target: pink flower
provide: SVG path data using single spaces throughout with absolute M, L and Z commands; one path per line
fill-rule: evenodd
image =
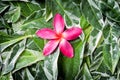
M 47 28 L 43 28 L 39 30 L 36 32 L 37 36 L 44 39 L 48 39 L 50 40 L 45 46 L 43 50 L 43 54 L 46 56 L 50 54 L 55 50 L 57 46 L 61 49 L 60 50 L 63 54 L 64 55 L 70 58 L 72 58 L 74 56 L 73 51 L 73 49 L 71 45 L 67 40 L 73 40 L 77 38 L 82 33 L 82 29 L 77 27 L 73 27 L 64 31 L 64 29 L 65 25 L 64 20 L 60 14 L 56 14 L 53 21 L 54 30 Z

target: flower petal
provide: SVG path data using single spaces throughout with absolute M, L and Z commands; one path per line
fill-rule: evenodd
M 45 46 L 43 50 L 43 54 L 46 56 L 50 54 L 54 51 L 57 46 L 59 42 L 58 40 L 50 40 Z
M 59 33 L 63 32 L 64 28 L 64 20 L 60 14 L 56 14 L 53 21 L 53 25 L 57 33 Z
M 45 39 L 53 39 L 57 38 L 55 31 L 52 30 L 48 28 L 43 28 L 37 31 L 36 32 L 37 36 L 38 36 Z
M 63 54 L 64 55 L 70 58 L 72 58 L 74 56 L 73 51 L 73 49 L 71 45 L 67 40 L 63 39 L 62 38 L 62 42 L 61 40 L 59 47 L 60 47 L 60 50 Z
M 73 27 L 69 29 L 68 29 L 63 32 L 63 35 L 66 40 L 71 40 L 75 39 L 82 33 L 82 29 L 77 27 Z

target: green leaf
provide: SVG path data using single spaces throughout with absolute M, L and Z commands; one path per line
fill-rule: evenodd
M 92 31 L 92 26 L 88 26 L 84 29 L 83 30 L 85 39 L 84 40 L 88 41 L 89 38 Z
M 20 40 L 27 38 L 32 37 L 32 35 L 25 35 L 27 36 L 22 36 L 15 39 L 13 39 L 11 40 L 0 44 L 0 52 L 4 51 L 6 48 L 18 42 L 18 41 L 22 41 Z
M 36 67 L 36 75 L 35 80 L 48 80 L 43 69 L 43 65 L 44 65 L 43 61 L 41 62 L 39 62 Z M 39 72 L 38 73 L 38 71 L 39 71 Z
M 21 12 L 20 14 L 21 8 L 20 7 L 16 7 L 16 8 L 6 13 L 5 17 L 8 23 L 13 22 L 11 23 L 15 23 L 17 20 L 18 22 L 18 20 L 20 17 Z
M 26 22 L 22 25 L 19 27 L 22 27 L 23 30 L 26 30 L 28 28 L 35 28 L 39 29 L 44 27 L 48 27 L 49 26 L 45 21 L 43 18 L 39 18 L 37 19 L 33 19 L 32 21 Z
M 103 45 L 100 45 L 95 51 L 93 54 L 92 59 L 93 57 L 93 61 L 91 61 L 90 70 L 91 71 L 94 73 L 94 70 L 96 72 L 100 67 L 101 63 L 102 65 L 103 59 L 103 55 L 102 57 L 103 53 L 103 50 L 102 52 L 103 48 Z M 98 75 L 97 74 L 97 76 L 98 76 Z
M 109 25 L 114 25 L 110 27 L 114 27 L 112 29 L 114 36 L 116 36 L 118 39 L 120 34 L 120 29 L 119 24 L 115 23 L 113 24 L 111 21 L 112 24 Z
M 86 20 L 84 16 L 81 16 L 80 19 L 80 24 L 82 28 L 83 29 L 87 28 L 89 25 L 88 21 Z
M 12 74 L 10 72 L 9 74 L 2 76 L 0 76 L 0 80 L 13 80 Z
M 28 69 L 28 68 L 25 69 L 26 75 L 26 76 L 28 79 L 29 80 L 34 80 L 34 78 Z
M 111 70 L 112 74 L 113 74 L 115 70 L 120 57 L 120 51 L 118 41 L 118 37 L 117 39 L 116 35 L 113 34 L 114 32 L 112 28 L 111 29 L 110 25 L 107 25 L 104 29 L 104 36 L 105 40 L 104 41 L 105 43 L 103 48 L 103 52 L 104 60 L 108 68 Z
M 43 12 L 39 11 L 33 13 L 28 17 L 27 18 L 22 25 L 18 26 L 21 27 L 22 30 L 25 30 L 30 28 L 34 28 L 38 29 L 46 27 L 51 27 L 52 25 L 46 22 L 45 18 L 41 15 L 39 15 Z
M 3 5 L 5 6 L 1 5 L 0 6 L 1 6 L 0 9 L 0 14 L 4 11 L 10 6 L 7 5 Z
M 5 19 L 5 18 L 2 17 L 4 16 L 0 16 L 0 31 L 8 33 L 6 32 L 8 31 L 4 31 L 8 28 L 10 28 L 10 27 Z
M 83 69 L 83 80 L 93 80 L 93 79 L 88 68 L 87 64 L 84 64 Z
M 44 44 L 44 40 L 40 38 L 36 37 L 33 38 L 33 39 L 37 47 L 41 50 L 43 50 Z
M 23 17 L 28 17 L 29 16 L 35 11 L 41 10 L 41 7 L 37 4 L 29 2 L 21 2 L 23 1 L 19 2 L 14 1 L 13 3 L 12 1 L 12 5 L 21 7 L 21 15 L 25 16 Z
M 19 43 L 19 48 L 15 48 L 18 46 L 16 45 L 14 46 L 10 52 L 11 53 L 6 55 L 8 55 L 4 62 L 5 66 L 2 72 L 2 74 L 5 74 L 11 71 L 12 71 L 15 66 L 15 64 L 17 61 L 17 60 L 22 53 L 24 51 L 25 47 L 26 40 L 24 40 Z M 10 58 L 9 59 L 9 57 L 10 57 Z M 10 59 L 11 58 L 13 59 Z M 9 61 L 8 62 L 8 60 L 9 60 Z
M 44 72 L 48 80 L 57 80 L 58 72 L 58 68 L 57 64 L 59 55 L 59 49 L 57 49 L 54 53 L 45 58 L 44 64 L 43 67 Z
M 25 34 L 23 33 L 25 32 L 21 31 L 21 27 L 20 26 L 24 23 L 25 19 L 22 18 L 22 20 L 20 17 L 19 21 L 16 22 L 12 24 L 12 28 L 15 34 L 20 35 Z
M 13 72 L 14 80 L 18 79 L 21 80 L 35 80 L 35 78 L 32 72 L 31 73 L 30 67 L 25 67 L 27 68 L 24 68 L 14 73 Z M 35 72 L 35 67 L 34 70 Z M 32 65 L 32 67 L 33 67 L 33 66 Z
M 62 66 L 60 68 L 60 73 L 63 78 L 63 79 L 67 80 L 65 79 L 72 80 L 73 80 L 77 78 L 77 74 L 78 75 L 80 71 L 80 67 L 82 63 L 83 59 L 83 55 L 85 46 L 85 42 L 82 42 L 79 40 L 75 42 L 73 42 L 74 52 L 74 57 L 69 59 L 70 58 L 62 57 L 64 58 L 60 58 L 60 64 L 59 62 L 60 65 L 58 66 Z
M 103 54 L 104 57 L 104 60 L 110 71 L 111 69 L 112 71 L 112 61 L 111 57 L 112 57 L 110 52 L 111 48 L 110 50 L 110 46 L 111 45 L 107 44 L 105 46 L 104 44 L 103 51 L 104 56 Z
M 96 30 L 98 29 L 93 29 L 91 33 L 88 41 L 89 43 L 89 49 L 88 53 L 91 54 L 92 54 L 99 44 L 100 40 L 101 42 L 102 36 L 102 31 Z
M 99 41 L 101 40 L 102 34 L 102 29 L 104 26 L 103 17 L 101 12 L 98 6 L 97 5 L 95 0 L 82 0 L 82 5 L 81 9 L 83 13 L 83 14 L 85 17 L 89 22 L 92 26 L 93 27 L 92 30 L 91 34 L 89 38 L 89 49 L 88 53 L 91 54 L 92 54 L 98 45 Z
M 12 36 L 8 35 L 4 32 L 0 31 L 0 43 L 2 43 L 8 41 L 12 38 L 14 38 Z
M 120 9 L 119 4 L 116 0 L 112 0 L 106 1 L 102 0 L 99 2 L 102 13 L 104 13 L 105 16 L 109 19 L 116 22 L 120 22 L 120 18 L 119 13 L 120 15 Z
M 95 0 L 82 0 L 82 5 L 81 9 L 83 14 L 85 17 L 89 22 L 95 29 L 99 30 L 103 29 L 101 28 L 104 27 L 103 23 L 104 25 L 103 21 L 103 17 L 99 7 L 97 5 Z
M 46 10 L 46 14 L 45 17 L 46 21 L 48 21 L 53 17 L 52 12 L 52 1 L 48 0 L 50 1 L 46 0 L 45 6 Z
M 34 64 L 39 61 L 44 60 L 44 57 L 41 52 L 33 50 L 27 49 L 21 54 L 21 55 L 18 59 L 16 63 L 16 64 L 15 68 L 13 72 L 19 71 L 18 70 L 31 65 Z
M 110 44 L 107 44 L 107 42 L 104 46 L 103 51 L 104 56 L 104 60 L 107 66 L 111 71 L 113 74 L 115 70 L 118 62 L 119 60 L 119 48 L 117 43 L 112 41 Z

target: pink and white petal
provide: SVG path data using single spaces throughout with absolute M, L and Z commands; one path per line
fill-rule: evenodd
M 55 31 L 51 30 L 53 29 L 46 28 L 42 28 L 42 29 L 36 31 L 36 35 L 41 38 L 46 39 L 53 39 L 57 38 Z
M 64 21 L 64 20 L 60 14 L 56 14 L 53 21 L 53 25 L 55 29 L 56 32 L 59 33 L 63 32 L 65 26 Z
M 62 53 L 64 55 L 70 58 L 72 58 L 74 56 L 73 51 L 73 49 L 71 45 L 67 40 L 63 39 L 60 43 L 59 45 L 60 49 L 60 50 Z
M 76 37 L 80 37 L 78 36 L 82 33 L 82 29 L 77 27 L 73 27 L 69 29 L 68 29 L 63 32 L 63 35 L 66 40 L 72 40 L 78 38 Z
M 55 50 L 59 43 L 59 41 L 57 40 L 50 40 L 45 46 L 43 50 L 43 54 L 46 56 L 50 54 Z

